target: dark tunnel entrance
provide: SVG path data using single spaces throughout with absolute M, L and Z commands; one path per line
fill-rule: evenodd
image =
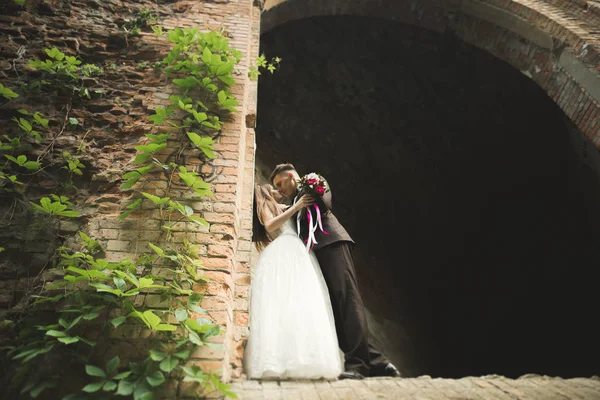
M 279 72 L 260 76 L 257 127 L 257 163 L 267 173 L 278 162 L 293 162 L 301 173 L 316 171 L 327 177 L 333 189 L 335 213 L 356 241 L 357 270 L 374 338 L 406 376 L 427 375 L 443 377 L 496 374 L 514 377 L 529 373 L 566 377 L 594 375 L 600 373 L 597 318 L 600 245 L 600 190 L 596 149 L 566 119 L 563 113 L 537 85 L 508 64 L 447 34 L 439 34 L 383 20 L 357 17 L 320 17 L 286 23 L 261 36 L 261 52 L 283 58 Z

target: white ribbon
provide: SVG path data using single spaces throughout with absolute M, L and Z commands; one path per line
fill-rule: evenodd
M 313 221 L 313 219 L 309 209 L 310 206 L 306 207 L 306 211 L 309 224 L 308 235 L 306 242 L 306 248 L 308 252 L 318 243 L 315 236 L 315 232 L 320 228 L 323 233 L 327 235 L 328 233 L 323 230 L 322 224 L 322 220 L 320 210 L 316 204 L 312 206 L 315 208 L 317 215 L 317 221 Z M 300 239 L 301 216 L 301 212 L 299 212 L 296 217 L 297 229 L 297 234 Z M 299 197 L 295 197 L 293 203 L 294 205 Z

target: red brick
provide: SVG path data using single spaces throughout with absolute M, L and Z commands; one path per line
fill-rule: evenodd
M 248 273 L 250 272 L 250 268 L 248 263 L 244 263 L 238 262 L 236 263 L 235 272 L 238 273 Z
M 201 307 L 207 310 L 227 310 L 229 306 L 229 302 L 227 298 L 214 296 L 205 296 L 202 300 Z
M 201 346 L 194 349 L 190 355 L 190 359 L 222 359 L 224 355 L 224 348 L 216 349 L 210 346 Z
M 234 218 L 233 214 L 227 213 L 223 213 L 207 212 L 203 214 L 203 218 L 208 222 L 212 224 L 214 223 L 221 224 L 233 224 L 234 222 Z
M 228 286 L 222 283 L 212 282 L 206 283 L 197 283 L 192 286 L 193 293 L 196 293 L 215 296 L 228 297 L 230 292 Z
M 233 309 L 235 310 L 244 311 L 248 311 L 249 307 L 249 304 L 247 298 L 234 298 L 233 301 Z
M 225 245 L 233 247 L 234 242 L 234 235 L 227 233 L 223 234 L 219 233 L 198 233 L 196 239 L 199 243 L 210 244 Z
M 236 209 L 235 204 L 231 203 L 215 203 L 212 205 L 214 211 L 217 212 L 222 213 L 220 212 L 232 213 L 236 211 Z
M 250 285 L 251 278 L 249 274 L 237 273 L 236 273 L 235 277 L 235 281 L 236 285 Z
M 230 273 L 226 272 L 214 271 L 204 271 L 203 275 L 207 277 L 213 282 L 218 282 L 223 283 L 230 287 L 234 286 L 233 285 L 233 278 Z
M 213 233 L 221 233 L 231 235 L 235 235 L 235 228 L 230 225 L 226 225 L 214 224 L 210 226 L 210 232 Z
M 244 286 L 236 285 L 235 290 L 235 297 L 242 297 L 247 298 L 249 293 L 249 286 Z
M 246 326 L 248 325 L 248 317 L 249 317 L 247 312 L 239 311 L 234 311 L 234 318 L 235 322 L 237 325 Z
M 224 258 L 201 257 L 200 256 L 200 260 L 203 268 L 210 269 L 215 269 L 232 270 L 232 260 Z
M 224 326 L 228 325 L 229 322 L 231 322 L 231 318 L 228 312 L 226 311 L 209 311 L 208 314 L 211 320 L 216 325 Z
M 236 195 L 231 193 L 214 193 L 216 194 L 212 197 L 216 200 L 222 202 L 230 202 L 235 203 L 236 201 Z
M 235 193 L 236 191 L 236 185 L 230 184 L 216 184 L 215 187 L 215 192 L 220 193 Z
M 230 247 L 226 246 L 218 245 L 209 245 L 208 248 L 208 255 L 214 257 L 218 257 L 233 258 L 233 251 Z

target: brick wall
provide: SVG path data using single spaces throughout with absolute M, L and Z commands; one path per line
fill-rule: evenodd
M 203 347 L 192 357 L 200 366 L 222 370 L 225 379 L 240 376 L 243 341 L 247 334 L 247 298 L 249 279 L 252 186 L 254 151 L 253 126 L 247 124 L 246 114 L 255 114 L 256 83 L 248 80 L 246 70 L 258 51 L 260 9 L 249 0 L 179 1 L 164 3 L 112 0 L 101 2 L 90 0 L 62 2 L 60 6 L 51 1 L 28 1 L 26 11 L 8 4 L 0 17 L 0 79 L 7 87 L 15 76 L 12 67 L 23 68 L 29 58 L 43 58 L 43 48 L 55 46 L 68 54 L 77 55 L 85 62 L 101 64 L 105 70 L 98 83 L 105 95 L 74 105 L 69 116 L 79 118 L 85 129 L 65 132 L 57 143 L 57 149 L 71 150 L 85 139 L 88 150 L 82 161 L 86 166 L 86 176 L 76 183 L 82 188 L 71 195 L 84 217 L 55 228 L 43 237 L 25 238 L 28 225 L 26 210 L 18 210 L 6 226 L 2 247 L 8 248 L 1 258 L 0 305 L 7 313 L 25 298 L 36 277 L 49 264 L 53 250 L 64 240 L 73 243 L 75 232 L 80 229 L 99 240 L 106 250 L 106 258 L 111 261 L 138 257 L 149 250 L 148 242 L 166 246 L 178 246 L 186 238 L 198 246 L 205 275 L 212 279 L 210 283 L 193 285 L 193 291 L 206 295 L 201 305 L 215 322 L 224 328 L 224 333 L 213 340 L 224 344 L 222 351 Z M 223 30 L 230 39 L 230 46 L 241 51 L 243 58 L 234 75 L 238 83 L 231 91 L 240 101 L 239 111 L 225 125 L 215 145 L 217 158 L 207 165 L 188 157 L 187 168 L 199 170 L 212 185 L 213 197 L 202 199 L 180 190 L 171 191 L 170 195 L 193 209 L 209 222 L 209 227 L 186 223 L 177 224 L 170 242 L 160 230 L 158 216 L 149 203 L 122 222 L 117 217 L 131 201 L 129 192 L 120 191 L 122 173 L 133 168 L 134 146 L 143 143 L 144 135 L 154 129 L 147 119 L 155 108 L 169 104 L 168 96 L 176 92 L 151 66 L 162 59 L 168 50 L 167 37 L 156 37 L 148 27 L 139 36 L 126 39 L 121 27 L 125 19 L 132 17 L 142 6 L 157 11 L 160 25 L 167 29 L 178 27 L 197 27 L 203 30 Z M 161 195 L 167 187 L 167 177 L 157 172 L 144 181 L 144 191 Z M 61 101 L 39 103 L 39 110 L 55 121 L 65 116 Z M 129 344 L 139 341 L 134 347 L 143 348 L 141 330 L 124 326 L 114 335 L 130 339 Z M 0 120 L 7 123 L 19 106 L 16 102 L 0 107 Z M 178 146 L 170 142 L 158 157 L 165 161 L 171 159 Z M 141 295 L 134 303 L 161 307 L 151 295 Z M 10 211 L 11 204 L 2 204 L 3 212 Z M 53 191 L 55 183 L 39 190 Z M 169 127 L 160 127 L 158 131 L 167 132 Z

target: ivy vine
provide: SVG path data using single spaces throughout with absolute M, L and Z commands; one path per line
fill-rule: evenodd
M 147 133 L 143 144 L 136 146 L 135 168 L 123 174 L 122 190 L 133 192 L 132 199 L 118 219 L 123 220 L 140 209 L 144 202 L 156 208 L 167 247 L 150 243 L 151 253 L 142 254 L 137 260 L 125 259 L 117 263 L 108 261 L 100 242 L 79 231 L 79 244 L 73 248 L 63 246 L 58 249 L 51 273 L 53 280 L 44 285 L 40 293 L 33 296 L 24 316 L 16 321 L 4 321 L 3 326 L 11 326 L 17 334 L 15 343 L 4 348 L 14 367 L 10 392 L 16 389 L 21 396 L 56 398 L 67 400 L 124 397 L 143 400 L 155 399 L 170 380 L 197 383 L 203 392 L 216 390 L 229 397 L 235 397 L 227 385 L 221 382 L 216 371 L 203 371 L 188 361 L 200 346 L 221 347 L 208 340 L 221 334 L 221 329 L 205 317 L 208 313 L 200 306 L 203 296 L 193 291 L 192 285 L 209 281 L 201 272 L 198 250 L 187 238 L 178 247 L 170 240 L 177 224 L 182 222 L 207 226 L 207 222 L 182 200 L 181 187 L 193 193 L 188 198 L 202 199 L 212 195 L 210 183 L 184 162 L 191 153 L 206 164 L 218 156 L 213 145 L 230 113 L 237 112 L 238 101 L 231 92 L 242 53 L 229 47 L 228 39 L 218 32 L 202 32 L 195 28 L 165 30 L 161 27 L 152 26 L 156 36 L 166 35 L 172 46 L 166 58 L 153 66 L 162 69 L 179 93 L 171 96 L 169 106 L 156 109 L 149 119 L 155 126 L 170 127 L 169 133 Z M 48 223 L 79 217 L 79 212 L 68 197 L 57 193 L 27 201 L 26 191 L 32 176 L 47 168 L 60 167 L 68 172 L 67 188 L 72 185 L 74 176 L 81 176 L 85 167 L 78 156 L 66 152 L 54 153 L 50 121 L 39 112 L 22 109 L 14 120 L 16 134 L 3 136 L 0 142 L 0 153 L 5 161 L 0 166 L 0 191 L 14 196 Z M 46 60 L 30 60 L 29 67 L 38 72 L 40 80 L 25 83 L 21 88 L 24 92 L 51 90 L 68 97 L 65 117 L 58 135 L 70 125 L 77 126 L 78 120 L 68 117 L 74 95 L 85 100 L 98 93 L 87 86 L 86 80 L 103 72 L 101 68 L 66 55 L 56 48 L 45 49 Z M 127 357 L 127 362 L 117 354 L 105 362 L 105 354 L 131 338 L 133 332 L 152 339 L 152 348 L 141 350 L 142 357 Z M 261 55 L 249 72 L 250 79 L 258 79 L 261 67 L 272 72 L 279 66 L 280 58 L 269 62 Z M 148 12 L 122 26 L 128 35 L 134 35 L 155 16 Z M 159 192 L 146 185 L 146 177 L 155 172 L 163 173 L 167 178 L 167 188 Z M 0 96 L 9 101 L 19 97 L 18 93 L 0 83 Z M 168 150 L 177 155 L 166 161 L 164 153 Z M 140 303 L 144 297 L 156 301 Z

